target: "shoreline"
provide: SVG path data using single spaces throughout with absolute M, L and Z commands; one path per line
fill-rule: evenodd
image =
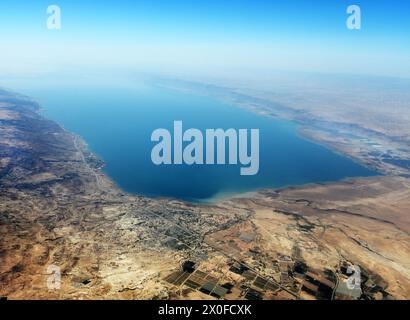
M 74 146 L 79 138 L 83 147 L 77 148 L 84 158 L 86 153 L 90 154 L 96 159 L 102 163 L 102 166 L 91 168 L 96 177 L 96 181 L 99 181 L 98 175 L 108 180 L 111 185 L 115 185 L 117 190 L 129 196 L 145 197 L 151 199 L 165 199 L 176 200 L 196 204 L 215 204 L 237 198 L 242 198 L 247 194 L 251 195 L 260 193 L 264 190 L 283 190 L 288 188 L 301 187 L 309 185 L 322 184 L 329 184 L 342 182 L 346 180 L 367 178 L 366 176 L 344 177 L 338 180 L 334 180 L 310 182 L 299 184 L 274 187 L 264 187 L 253 190 L 236 192 L 234 191 L 221 191 L 208 198 L 202 199 L 187 199 L 161 195 L 152 195 L 141 193 L 135 193 L 124 190 L 112 177 L 103 170 L 106 164 L 104 160 L 93 151 L 89 146 L 86 140 L 78 134 L 68 130 L 60 123 L 47 117 L 44 113 L 45 109 L 29 96 L 20 95 L 29 99 L 38 106 L 38 114 L 46 120 L 55 123 L 65 132 L 72 137 Z M 265 114 L 256 109 L 251 108 L 247 108 L 241 105 L 233 104 L 234 108 L 241 108 L 257 114 L 263 117 L 271 117 L 290 122 L 297 126 L 296 133 L 299 137 L 312 143 L 319 145 L 336 154 L 352 161 L 361 166 L 375 172 L 375 175 L 368 177 L 380 176 L 384 175 L 375 168 L 367 165 L 364 160 L 360 161 L 349 154 L 340 151 L 331 145 L 324 143 L 320 140 L 310 137 L 302 132 L 305 128 L 300 123 L 295 120 L 282 117 L 273 116 L 269 114 Z M 96 170 L 99 174 L 95 173 Z
M 410 241 L 410 219 L 407 213 L 410 202 L 410 179 L 391 177 L 352 178 L 348 181 L 295 186 L 277 190 L 266 189 L 241 197 L 235 197 L 209 204 L 187 202 L 173 198 L 148 198 L 143 196 L 123 194 L 97 166 L 89 167 L 85 160 L 89 152 L 79 138 L 75 148 L 75 134 L 65 131 L 54 122 L 37 113 L 25 103 L 18 103 L 19 107 L 10 106 L 0 107 L 1 134 L 0 145 L 9 162 L 0 162 L 1 169 L 8 174 L 0 178 L 0 205 L 1 217 L 0 230 L 4 237 L 0 247 L 4 261 L 0 268 L 3 285 L 0 289 L 0 294 L 10 299 L 151 299 L 160 296 L 170 300 L 181 299 L 210 298 L 197 290 L 188 290 L 182 297 L 180 293 L 187 285 L 173 283 L 170 277 L 181 270 L 182 263 L 187 260 L 195 262 L 199 271 L 216 277 L 223 283 L 230 281 L 238 293 L 250 280 L 232 271 L 232 266 L 245 266 L 257 277 L 264 279 L 277 288 L 263 293 L 265 299 L 313 299 L 300 287 L 301 281 L 309 281 L 292 274 L 283 281 L 279 267 L 285 257 L 293 264 L 304 263 L 315 277 L 324 277 L 329 269 L 343 277 L 337 266 L 348 264 L 358 265 L 372 280 L 363 287 L 367 297 L 373 298 L 394 297 L 399 299 L 410 295 L 410 277 L 408 248 Z M 46 289 L 44 270 L 50 264 L 60 266 L 64 272 L 61 290 L 56 293 Z M 101 188 L 97 188 L 94 172 L 101 175 Z M 378 285 L 378 292 L 374 292 L 374 284 Z
M 410 166 L 409 169 L 388 163 L 377 157 L 372 155 L 372 152 L 380 152 L 380 149 L 375 150 L 372 145 L 373 138 L 378 146 L 381 142 L 381 145 L 388 149 L 392 148 L 397 154 L 396 159 L 408 159 L 410 156 L 410 148 L 403 150 L 403 145 L 397 145 L 396 137 L 391 137 L 382 132 L 377 132 L 370 129 L 353 124 L 342 122 L 328 121 L 307 113 L 305 119 L 300 110 L 296 110 L 278 103 L 253 96 L 247 93 L 241 93 L 239 89 L 216 85 L 198 82 L 186 81 L 178 79 L 162 79 L 163 83 L 158 85 L 166 88 L 183 92 L 194 93 L 214 98 L 234 107 L 243 109 L 254 113 L 264 117 L 271 117 L 277 119 L 291 122 L 297 126 L 298 133 L 300 137 L 315 144 L 320 145 L 337 154 L 349 159 L 372 171 L 385 175 L 410 177 Z M 353 134 L 346 135 L 346 130 L 353 132 Z M 338 131 L 336 135 L 334 131 Z

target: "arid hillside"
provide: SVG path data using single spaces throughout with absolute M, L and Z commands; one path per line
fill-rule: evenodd
M 26 97 L 0 90 L 0 296 L 12 299 L 331 299 L 410 299 L 410 219 L 408 213 L 410 206 L 410 180 L 404 176 L 388 176 L 348 180 L 336 183 L 310 185 L 278 190 L 263 190 L 257 193 L 208 204 L 196 204 L 170 199 L 152 199 L 123 193 L 100 169 L 103 163 L 87 150 L 85 142 L 39 114 L 37 104 Z M 49 287 L 50 265 L 61 272 L 61 288 Z M 360 268 L 360 287 L 350 288 L 353 265 Z

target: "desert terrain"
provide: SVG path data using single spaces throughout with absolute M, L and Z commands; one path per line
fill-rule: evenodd
M 304 135 L 385 174 L 377 177 L 352 179 L 326 184 L 316 184 L 273 190 L 266 190 L 206 204 L 189 203 L 173 199 L 155 199 L 123 193 L 101 170 L 103 163 L 88 150 L 86 142 L 41 115 L 37 103 L 29 98 L 0 89 L 0 297 L 13 299 L 293 299 L 410 299 L 410 177 L 408 164 L 410 153 L 408 115 L 392 115 L 388 122 L 400 125 L 396 131 L 387 128 L 387 121 L 379 121 L 380 115 L 376 114 L 364 126 L 355 114 L 346 117 L 329 110 L 329 115 L 313 108 L 297 112 L 295 105 L 280 108 L 266 107 L 266 92 L 263 98 L 243 92 L 237 89 L 228 95 L 224 93 L 224 99 L 241 99 L 243 106 L 259 112 L 294 119 L 298 113 Z M 49 266 L 57 266 L 61 271 L 61 289 L 48 288 Z M 352 266 L 360 267 L 360 282 L 358 287 L 352 288 Z M 217 89 L 207 87 L 207 92 Z

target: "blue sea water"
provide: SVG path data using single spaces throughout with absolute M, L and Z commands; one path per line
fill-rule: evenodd
M 265 117 L 206 96 L 183 93 L 153 86 L 138 85 L 132 86 L 79 85 L 39 87 L 25 93 L 29 94 L 40 103 L 45 110 L 45 116 L 60 123 L 67 129 L 83 137 L 90 149 L 106 163 L 104 170 L 122 189 L 128 192 L 152 196 L 166 196 L 189 200 L 204 200 L 267 188 L 273 188 L 317 182 L 335 181 L 348 177 L 375 175 L 375 173 L 349 159 L 305 139 L 298 134 L 298 127 L 291 122 Z M 240 165 L 181 165 L 155 166 L 151 160 L 151 150 L 155 143 L 150 141 L 151 133 L 158 128 L 165 128 L 172 132 L 174 120 L 183 120 L 184 129 L 195 128 L 203 130 L 209 128 L 260 129 L 260 170 L 256 176 L 240 176 Z

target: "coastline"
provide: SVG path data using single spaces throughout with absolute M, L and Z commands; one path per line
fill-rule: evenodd
M 38 110 L 39 116 L 44 117 L 45 120 L 54 122 L 65 132 L 72 137 L 73 143 L 75 147 L 81 155 L 82 161 L 88 165 L 88 162 L 84 160 L 86 158 L 91 160 L 90 172 L 94 173 L 98 186 L 100 177 L 102 177 L 107 180 L 110 185 L 115 185 L 117 192 L 121 192 L 130 196 L 137 196 L 146 197 L 152 199 L 167 199 L 180 200 L 199 204 L 212 203 L 216 203 L 239 197 L 240 198 L 246 195 L 258 194 L 262 190 L 267 189 L 278 190 L 300 186 L 315 184 L 315 182 L 275 187 L 265 187 L 249 191 L 238 192 L 234 191 L 219 192 L 211 197 L 204 199 L 180 199 L 170 196 L 158 196 L 141 193 L 135 193 L 124 190 L 118 185 L 112 177 L 103 170 L 105 164 L 103 159 L 97 155 L 90 148 L 84 138 L 77 134 L 65 129 L 63 125 L 53 120 L 48 119 L 37 102 L 28 97 L 24 96 L 24 97 L 28 98 L 40 108 Z M 237 104 L 233 104 L 235 108 L 241 108 L 258 114 L 263 117 L 272 117 L 293 122 L 297 127 L 297 133 L 300 137 L 313 143 L 324 147 L 330 151 L 343 157 L 347 158 L 360 165 L 369 168 L 371 171 L 375 169 L 363 161 L 357 159 L 350 156 L 350 154 L 340 151 L 330 144 L 325 144 L 320 139 L 310 138 L 302 132 L 303 128 L 301 124 L 292 119 L 288 119 L 285 117 L 280 117 L 274 116 L 260 112 L 261 110 L 249 108 Z M 318 184 L 327 183 L 337 183 L 346 179 L 363 178 L 361 177 L 345 177 L 339 180 L 330 180 L 321 182 L 317 182 Z M 76 146 L 78 140 L 81 146 L 82 147 Z
M 376 156 L 372 156 L 374 149 L 371 142 L 365 142 L 375 140 L 383 146 L 383 150 L 388 150 L 392 148 L 397 154 L 394 159 L 408 159 L 410 156 L 410 148 L 403 147 L 403 143 L 398 145 L 395 141 L 396 137 L 391 137 L 381 132 L 373 132 L 369 129 L 343 122 L 334 122 L 325 120 L 320 117 L 316 117 L 308 113 L 304 113 L 273 101 L 265 100 L 251 95 L 242 93 L 237 89 L 215 85 L 197 82 L 186 81 L 175 79 L 163 79 L 161 84 L 163 87 L 185 92 L 189 92 L 203 95 L 215 98 L 230 105 L 250 111 L 264 117 L 271 117 L 282 120 L 287 120 L 292 122 L 298 126 L 298 133 L 302 138 L 324 147 L 331 151 L 349 159 L 373 171 L 386 175 L 410 177 L 410 168 L 401 167 L 388 163 Z M 345 134 L 346 126 L 355 134 Z
M 398 177 L 377 177 L 324 184 L 314 184 L 275 190 L 271 189 L 205 204 L 195 203 L 168 198 L 152 198 L 122 193 L 98 166 L 90 167 L 86 160 L 89 150 L 83 150 L 83 142 L 75 147 L 75 135 L 64 130 L 52 121 L 25 107 L 26 102 L 18 100 L 13 104 L 0 104 L 0 147 L 3 157 L 0 163 L 0 231 L 5 237 L 0 246 L 4 263 L 0 264 L 0 295 L 13 299 L 151 299 L 158 297 L 166 299 L 201 299 L 210 297 L 197 290 L 189 290 L 181 296 L 178 292 L 186 285 L 176 285 L 169 280 L 186 259 L 196 262 L 200 271 L 224 281 L 231 281 L 238 290 L 249 280 L 230 272 L 232 265 L 243 265 L 277 289 L 264 292 L 266 299 L 312 299 L 298 284 L 301 280 L 291 276 L 284 283 L 277 268 L 285 255 L 294 263 L 305 263 L 312 273 L 324 276 L 328 270 L 341 274 L 334 266 L 349 263 L 358 264 L 380 287 L 376 297 L 393 297 L 399 299 L 410 296 L 410 276 L 408 248 L 410 244 L 410 219 L 407 214 L 410 198 L 410 180 Z M 62 289 L 57 292 L 50 292 L 45 285 L 44 270 L 51 264 L 61 267 L 64 275 Z M 374 294 L 369 283 L 369 289 L 364 285 L 365 294 L 372 298 Z M 101 183 L 96 182 L 95 171 L 101 176 Z

